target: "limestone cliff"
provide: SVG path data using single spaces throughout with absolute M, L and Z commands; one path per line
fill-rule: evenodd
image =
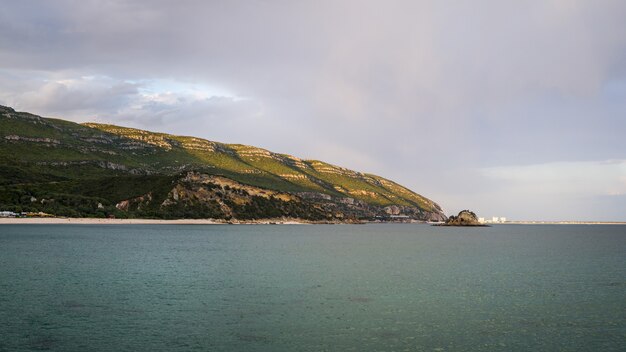
M 315 204 L 326 213 L 332 213 L 340 217 L 387 220 L 443 220 L 445 216 L 437 203 L 397 183 L 376 175 L 355 171 L 318 160 L 307 160 L 246 145 L 215 142 L 199 138 L 158 133 L 124 127 L 92 123 L 78 124 L 58 119 L 46 118 L 0 106 L 0 204 L 1 208 L 41 211 L 70 216 L 103 216 L 107 215 L 165 217 L 198 214 L 203 200 L 238 201 L 231 192 L 208 194 L 193 189 L 203 184 L 205 189 L 211 184 L 231 188 L 236 184 L 240 192 L 246 192 L 251 197 L 271 198 L 291 204 L 297 199 L 306 204 Z M 31 197 L 55 199 L 48 208 L 36 209 L 36 204 L 28 201 Z M 195 194 L 198 201 L 190 202 L 180 200 L 183 194 Z M 226 207 L 220 205 L 224 217 L 229 215 Z M 177 186 L 179 199 L 175 199 L 177 193 L 172 191 Z M 206 203 L 203 209 L 214 209 Z M 186 212 L 185 207 L 196 209 Z M 170 192 L 171 199 L 164 198 Z

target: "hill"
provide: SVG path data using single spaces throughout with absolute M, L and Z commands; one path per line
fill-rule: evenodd
M 392 217 L 425 220 L 440 220 L 445 218 L 439 206 L 434 202 L 394 182 L 379 176 L 354 171 L 316 160 L 305 160 L 247 145 L 220 143 L 194 137 L 178 136 L 111 125 L 91 123 L 80 124 L 58 119 L 46 118 L 0 106 L 0 210 L 25 211 L 38 211 L 67 216 L 101 216 L 175 218 L 191 217 L 198 218 L 254 218 L 287 216 L 318 220 L 370 219 Z

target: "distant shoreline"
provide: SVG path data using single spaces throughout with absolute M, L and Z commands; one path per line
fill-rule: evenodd
M 247 220 L 198 219 L 176 219 L 172 220 L 154 219 L 117 219 L 95 218 L 75 218 L 49 217 L 47 218 L 0 218 L 0 225 L 7 224 L 95 224 L 122 225 L 217 225 L 230 225 L 234 224 L 251 225 L 299 225 L 322 224 L 354 224 L 347 222 L 319 222 L 300 219 L 269 219 Z M 626 222 L 594 221 L 508 221 L 504 223 L 491 223 L 487 225 L 595 225 L 626 225 Z M 364 222 L 355 224 L 379 223 L 381 222 Z
M 508 221 L 504 223 L 492 223 L 489 225 L 505 225 L 509 224 L 518 225 L 626 225 L 626 222 L 610 221 Z
M 210 219 L 177 219 L 173 220 L 151 219 L 116 219 L 94 218 L 69 218 L 52 217 L 48 218 L 0 218 L 0 225 L 5 224 L 96 224 L 119 225 L 141 225 L 145 224 L 170 225 L 213 225 L 236 224 L 263 224 L 272 225 L 279 224 L 294 225 L 296 224 L 301 225 L 309 224 L 313 223 L 304 220 L 286 219 L 269 219 L 246 221 L 239 221 L 235 220 L 231 221 Z

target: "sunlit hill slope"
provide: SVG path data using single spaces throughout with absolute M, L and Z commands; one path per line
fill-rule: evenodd
M 58 119 L 46 118 L 0 106 L 0 210 L 27 211 L 42 211 L 58 215 L 178 218 L 253 218 L 289 216 L 317 220 L 343 221 L 347 219 L 401 219 L 438 220 L 444 218 L 441 208 L 434 202 L 392 181 L 375 175 L 353 171 L 316 160 L 307 160 L 246 145 L 220 143 L 194 137 L 170 135 L 111 125 L 91 123 L 80 124 Z

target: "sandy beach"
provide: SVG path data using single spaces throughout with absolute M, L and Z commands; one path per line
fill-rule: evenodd
M 344 222 L 316 222 L 299 219 L 270 219 L 248 220 L 233 220 L 229 221 L 218 219 L 180 219 L 172 220 L 150 219 L 116 219 L 94 218 L 74 218 L 52 217 L 30 218 L 0 218 L 0 225 L 5 224 L 98 224 L 121 225 L 143 225 L 150 224 L 173 225 L 222 225 L 227 224 L 231 225 L 235 224 L 246 225 L 298 225 L 321 224 L 348 224 Z M 626 222 L 599 222 L 577 221 L 508 221 L 510 222 L 489 225 L 595 225 L 626 225 Z
M 606 221 L 509 221 L 502 224 L 523 225 L 626 225 L 626 222 Z M 498 225 L 497 223 L 492 225 Z
M 92 218 L 67 218 L 52 217 L 48 218 L 0 218 L 0 224 L 90 224 L 129 225 L 159 224 L 164 225 L 209 225 L 232 224 L 282 224 L 286 225 L 303 224 L 308 224 L 307 222 L 291 219 L 269 219 L 250 221 L 240 221 L 234 220 L 230 222 L 224 220 L 206 219 L 183 219 L 171 220 L 149 219 L 114 219 Z

